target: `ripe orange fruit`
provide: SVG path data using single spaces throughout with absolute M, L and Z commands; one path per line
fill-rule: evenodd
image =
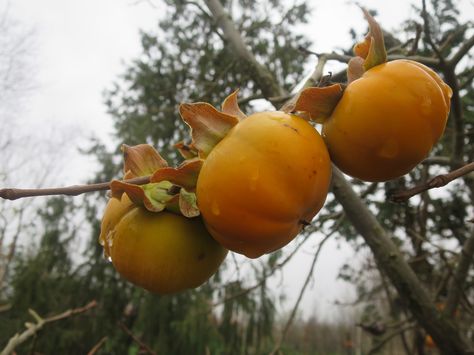
M 210 236 L 200 218 L 189 218 L 166 211 L 158 212 L 151 212 L 142 207 L 133 204 L 125 193 L 120 200 L 114 198 L 109 201 L 102 222 L 100 240 L 106 255 L 110 256 L 112 262 L 116 270 L 127 280 L 152 292 L 160 294 L 174 293 L 185 289 L 198 287 L 209 279 L 215 273 L 227 254 L 227 250 L 222 247 Z
M 385 181 L 399 177 L 407 173 L 426 157 L 443 133 L 450 108 L 451 90 L 434 71 L 419 63 L 408 60 L 398 60 L 377 65 L 365 72 L 362 77 L 350 83 L 347 87 L 330 117 L 324 122 L 322 133 L 329 150 L 332 161 L 346 174 L 367 181 Z
M 209 231 L 216 240 L 226 248 L 253 258 L 279 249 L 292 240 L 322 207 L 328 191 L 331 173 L 331 167 L 328 152 L 320 135 L 308 122 L 297 116 L 281 112 L 264 112 L 251 115 L 243 119 L 230 130 L 227 134 L 210 152 L 204 161 L 197 183 L 197 199 L 199 208 Z

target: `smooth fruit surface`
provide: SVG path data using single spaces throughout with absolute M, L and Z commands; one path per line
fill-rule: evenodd
M 251 115 L 244 119 L 230 130 L 226 137 L 215 146 L 204 162 L 197 183 L 197 201 L 207 227 L 214 238 L 226 248 L 253 258 L 280 248 L 288 243 L 299 233 L 306 222 L 310 222 L 323 205 L 328 191 L 331 172 L 329 156 L 321 136 L 309 123 L 299 117 L 281 112 L 264 112 Z
M 132 204 L 125 194 L 120 201 L 112 198 L 107 207 L 102 223 L 101 242 L 104 246 L 104 251 L 109 255 L 116 270 L 125 278 L 135 284 L 155 293 L 164 294 L 177 292 L 190 288 L 195 288 L 207 281 L 217 270 L 227 253 L 210 235 L 205 228 L 200 218 L 188 218 L 169 212 L 163 211 L 158 213 L 150 212 L 141 207 Z
M 332 160 L 344 173 L 366 181 L 385 181 L 399 177 L 407 173 L 427 156 L 444 131 L 450 107 L 451 90 L 434 71 L 419 63 L 407 60 L 397 60 L 376 66 L 364 73 L 362 77 L 349 84 L 331 116 L 323 125 L 323 134 Z

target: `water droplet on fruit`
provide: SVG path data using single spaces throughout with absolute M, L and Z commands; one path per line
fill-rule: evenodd
M 216 215 L 216 216 L 220 215 L 220 210 L 218 205 L 216 201 L 215 200 L 212 204 L 211 209 L 212 214 Z
M 398 154 L 399 150 L 399 146 L 396 140 L 390 138 L 386 140 L 382 146 L 377 152 L 378 156 L 384 158 L 393 158 Z

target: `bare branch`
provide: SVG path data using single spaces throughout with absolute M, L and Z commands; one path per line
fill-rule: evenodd
M 446 185 L 452 181 L 458 178 L 468 174 L 474 171 L 474 163 L 469 163 L 460 168 L 450 172 L 451 173 L 436 176 L 424 183 L 407 190 L 401 191 L 396 192 L 389 197 L 390 200 L 394 202 L 403 202 L 414 196 L 430 189 L 437 188 L 441 187 Z
M 240 297 L 261 287 L 269 277 L 273 275 L 278 269 L 280 269 L 289 262 L 301 247 L 309 238 L 305 238 L 302 242 L 300 242 L 288 256 L 281 262 L 276 265 L 266 274 L 262 278 L 262 279 L 257 282 L 253 285 L 246 288 L 234 294 L 228 296 L 221 300 L 217 301 L 211 305 L 211 309 L 221 304 L 223 304 L 229 301 Z
M 313 274 L 313 272 L 323 246 L 325 243 L 332 235 L 337 229 L 336 227 L 332 232 L 327 235 L 319 244 L 318 248 L 315 254 L 311 265 L 308 272 L 307 276 L 298 296 L 291 313 L 283 329 L 279 339 L 275 345 L 274 349 L 272 350 L 271 355 L 275 355 L 279 350 L 284 340 L 296 314 L 297 310 Z
M 452 317 L 455 315 L 457 307 L 461 298 L 465 282 L 468 275 L 469 269 L 473 262 L 474 254 L 474 232 L 465 242 L 461 252 L 459 260 L 453 275 L 450 282 L 448 286 L 448 295 L 445 307 L 443 311 L 445 315 Z
M 100 349 L 109 337 L 105 336 L 86 354 L 89 355 L 95 355 Z
M 283 96 L 285 94 L 284 90 L 280 87 L 271 73 L 257 61 L 253 54 L 249 51 L 233 22 L 225 11 L 219 0 L 205 0 L 206 5 L 212 14 L 216 22 L 223 32 L 225 37 L 233 49 L 236 55 L 240 57 L 240 59 L 247 63 L 252 71 L 256 82 L 263 94 L 266 98 Z
M 421 25 L 417 23 L 416 26 L 416 32 L 415 37 L 413 40 L 412 46 L 408 52 L 408 55 L 415 55 L 418 50 L 419 42 L 421 37 L 422 31 L 422 27 Z
M 451 67 L 455 67 L 474 46 L 474 36 L 471 36 L 467 41 L 463 43 L 459 49 L 448 61 L 447 65 Z
M 379 341 L 370 349 L 368 353 L 369 355 L 373 354 L 377 354 L 382 349 L 384 345 L 390 341 L 393 338 L 399 335 L 401 335 L 407 331 L 412 329 L 416 327 L 416 325 L 410 324 L 406 326 L 399 329 L 395 330 L 389 334 Z
M 460 85 L 460 89 L 464 89 L 468 87 L 470 85 L 474 78 L 474 68 L 472 67 L 471 67 L 467 76 L 463 80 L 461 84 Z
M 121 322 L 118 323 L 118 324 L 121 329 L 128 335 L 133 339 L 133 341 L 139 345 L 140 349 L 144 350 L 147 353 L 151 355 L 156 355 L 158 354 L 149 347 L 149 346 L 144 343 L 130 331 L 131 330 L 127 328 L 126 325 Z
M 427 42 L 430 46 L 434 53 L 435 53 L 441 64 L 444 68 L 446 65 L 446 63 L 444 58 L 436 44 L 434 42 L 431 36 L 429 25 L 429 18 L 426 7 L 426 1 L 422 0 L 422 10 L 423 26 L 424 30 L 425 38 Z
M 101 183 L 82 185 L 75 185 L 66 187 L 54 188 L 28 189 L 6 188 L 0 190 L 0 198 L 11 200 L 15 200 L 20 198 L 42 196 L 61 195 L 76 196 L 85 193 L 97 191 L 105 191 L 110 189 L 110 182 Z M 150 176 L 144 176 L 126 180 L 123 180 L 124 182 L 137 185 L 142 185 L 150 183 Z
M 465 354 L 469 352 L 469 346 L 451 321 L 439 317 L 437 310 L 427 291 L 422 287 L 418 278 L 401 255 L 397 247 L 375 217 L 338 170 L 333 168 L 333 190 L 336 197 L 343 207 L 347 216 L 358 232 L 362 235 L 374 254 L 378 266 L 386 273 L 401 296 L 406 299 L 410 309 L 415 317 L 432 336 L 442 351 L 446 353 L 452 353 Z M 231 36 L 226 36 L 234 50 L 240 50 L 244 53 L 236 53 L 244 60 L 248 61 L 250 65 L 257 66 L 255 57 L 250 54 L 245 46 L 239 46 L 243 41 L 240 34 L 234 30 Z M 261 90 L 269 89 L 269 96 L 279 96 L 281 91 L 274 88 L 278 85 L 275 80 L 272 85 L 266 88 L 262 86 L 262 81 L 256 80 Z M 265 67 L 260 66 L 261 71 L 256 71 L 255 75 L 265 74 L 264 76 L 267 80 L 273 78 Z M 219 2 L 215 0 L 205 0 L 209 7 Z M 214 16 L 223 16 L 223 9 L 220 13 L 212 11 Z M 232 22 L 227 16 L 226 21 Z
M 74 309 L 71 309 L 60 314 L 43 319 L 33 310 L 29 310 L 31 316 L 35 319 L 36 323 L 26 323 L 27 328 L 24 332 L 15 334 L 8 342 L 7 344 L 0 354 L 1 355 L 8 355 L 13 353 L 15 348 L 19 345 L 23 343 L 42 329 L 45 324 L 68 318 L 75 315 L 83 313 L 97 306 L 97 302 L 95 300 L 90 302 L 86 305 L 82 307 Z
M 333 167 L 333 192 L 338 200 L 343 206 L 347 216 L 357 231 L 364 239 L 372 251 L 378 266 L 387 275 L 398 292 L 406 301 L 411 312 L 419 322 L 430 334 L 444 353 L 468 354 L 470 350 L 468 344 L 458 331 L 453 323 L 446 319 L 440 317 L 436 308 L 427 290 L 421 286 L 419 279 L 404 259 L 398 248 L 392 241 L 388 233 L 383 228 L 365 204 L 357 195 L 339 170 Z

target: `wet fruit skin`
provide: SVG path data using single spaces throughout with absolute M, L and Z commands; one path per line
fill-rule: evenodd
M 255 258 L 278 249 L 290 242 L 301 230 L 305 222 L 310 222 L 323 205 L 328 191 L 331 172 L 329 156 L 321 136 L 309 123 L 299 117 L 281 112 L 264 112 L 251 115 L 240 122 L 213 149 L 205 160 L 197 182 L 197 198 L 199 207 L 208 229 L 214 238 L 226 248 L 251 258 Z
M 407 60 L 397 60 L 379 65 L 365 72 L 363 76 L 349 84 L 331 116 L 323 125 L 323 136 L 327 144 L 332 161 L 346 174 L 367 181 L 385 181 L 399 177 L 407 173 L 427 156 L 444 131 L 450 107 L 451 90 L 434 71 L 419 63 Z
M 102 223 L 100 240 L 106 254 L 110 256 L 115 269 L 127 280 L 154 293 L 165 294 L 178 292 L 186 289 L 198 287 L 205 282 L 215 273 L 227 254 L 227 250 L 222 247 L 210 236 L 200 218 L 188 218 L 166 211 L 154 213 L 133 204 L 124 194 L 122 200 L 112 199 L 108 203 Z

